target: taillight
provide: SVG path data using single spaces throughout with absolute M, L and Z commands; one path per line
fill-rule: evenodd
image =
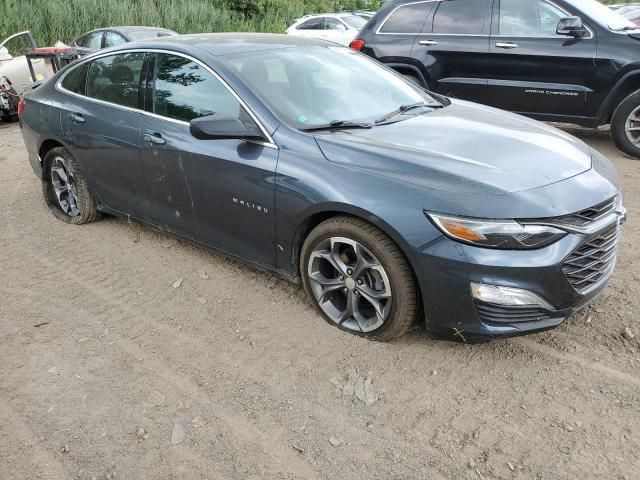
M 23 113 L 26 107 L 26 101 L 23 99 L 22 98 L 18 104 L 17 111 L 18 116 L 21 116 Z
M 353 49 L 357 51 L 361 51 L 365 46 L 365 41 L 360 39 L 356 39 L 352 41 L 349 46 Z

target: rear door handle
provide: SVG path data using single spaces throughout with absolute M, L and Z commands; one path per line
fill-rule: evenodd
M 162 136 L 158 133 L 145 133 L 144 137 L 144 141 L 155 144 L 156 145 L 164 145 L 166 144 L 166 140 L 162 138 Z
M 434 46 L 438 44 L 438 42 L 433 40 L 422 40 L 418 42 L 421 45 L 430 46 Z
M 499 42 L 494 45 L 498 48 L 507 49 L 511 49 L 516 48 L 519 46 L 518 45 L 512 42 Z
M 78 124 L 85 123 L 86 121 L 82 115 L 76 114 L 69 114 L 69 118 L 76 124 Z

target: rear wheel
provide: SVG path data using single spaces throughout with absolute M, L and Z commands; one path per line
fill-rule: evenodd
M 43 177 L 42 182 L 44 198 L 50 210 L 57 219 L 71 224 L 80 224 L 92 222 L 98 220 L 102 215 L 97 209 L 94 199 L 87 186 L 76 160 L 66 148 L 61 147 L 50 150 L 43 159 Z
M 377 228 L 364 221 L 349 217 L 336 217 L 322 223 L 309 234 L 302 248 L 300 269 L 304 287 L 310 298 L 329 323 L 352 333 L 378 340 L 388 340 L 402 336 L 414 326 L 417 312 L 417 293 L 412 272 L 403 254 L 392 240 Z
M 616 147 L 625 153 L 636 158 L 640 158 L 640 89 L 625 98 L 616 109 L 612 117 L 610 128 L 611 137 Z

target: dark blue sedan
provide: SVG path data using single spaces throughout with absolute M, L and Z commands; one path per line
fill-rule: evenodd
M 219 34 L 180 36 L 127 44 L 86 57 L 66 68 L 26 96 L 19 108 L 23 134 L 33 168 L 42 181 L 44 199 L 56 218 L 71 224 L 88 223 L 107 214 L 130 218 L 215 249 L 302 284 L 326 320 L 352 333 L 382 340 L 399 337 L 421 320 L 430 330 L 464 342 L 550 329 L 596 298 L 612 274 L 624 211 L 616 171 L 605 157 L 569 135 L 544 124 L 492 108 L 440 96 L 423 90 L 367 56 L 328 42 L 275 35 Z

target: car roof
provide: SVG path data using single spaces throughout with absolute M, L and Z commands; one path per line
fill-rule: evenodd
M 104 27 L 95 29 L 81 34 L 78 38 L 86 35 L 91 33 L 105 31 L 114 31 L 124 33 L 135 31 L 147 31 L 151 32 L 155 31 L 168 32 L 172 32 L 172 30 L 165 28 L 160 27 L 138 26 L 114 26 L 110 27 Z
M 124 44 L 116 49 L 143 48 L 159 49 L 166 48 L 170 49 L 175 48 L 183 52 L 195 49 L 202 51 L 214 56 L 218 56 L 283 48 L 323 46 L 339 47 L 336 43 L 330 41 L 311 38 L 279 34 L 249 33 L 206 33 L 200 34 L 180 35 L 142 40 Z
M 339 12 L 337 13 L 326 13 L 312 14 L 306 15 L 297 19 L 296 22 L 302 20 L 310 19 L 314 18 L 323 17 L 329 16 L 343 18 L 341 17 L 356 16 L 359 14 L 356 12 Z

